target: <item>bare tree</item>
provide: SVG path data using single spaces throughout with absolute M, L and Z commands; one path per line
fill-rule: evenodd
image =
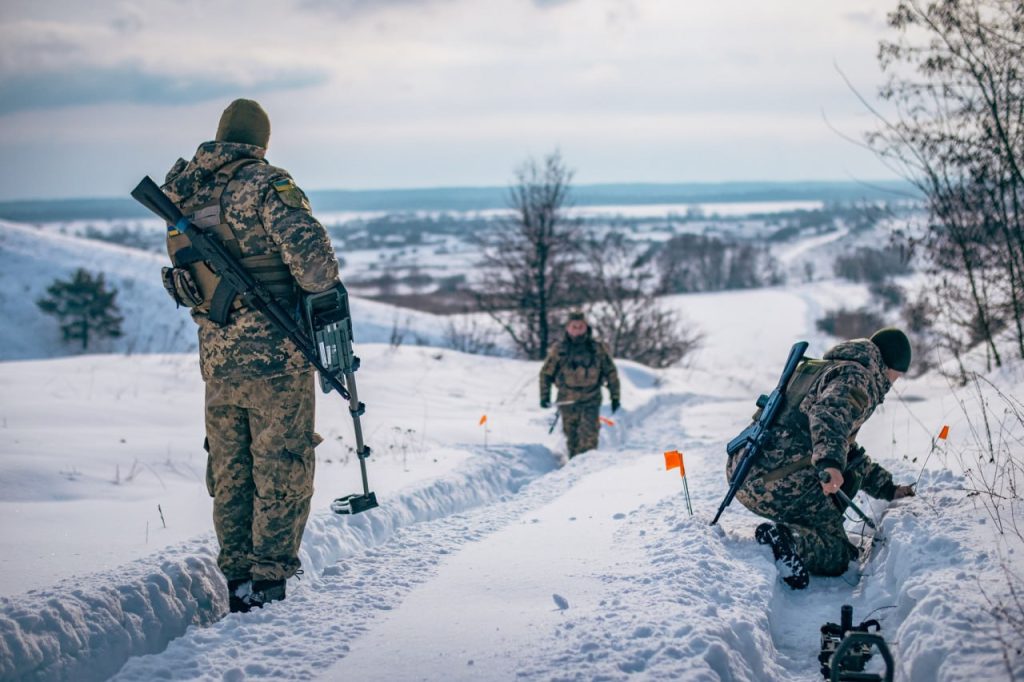
M 572 174 L 557 151 L 544 158 L 540 164 L 531 159 L 518 170 L 508 198 L 512 216 L 500 228 L 483 237 L 483 275 L 476 294 L 478 306 L 498 322 L 522 354 L 531 359 L 543 359 L 558 327 L 556 316 L 560 310 L 581 302 L 573 293 L 572 281 L 579 256 L 579 222 L 567 215 Z
M 1002 361 L 994 337 L 1009 324 L 1014 326 L 1019 354 L 1024 358 L 1024 177 L 1021 164 L 1024 153 L 1024 5 L 1017 0 L 901 0 L 888 18 L 897 38 L 880 43 L 879 61 L 889 78 L 879 94 L 896 112 L 887 117 L 876 112 L 881 126 L 867 136 L 867 145 L 925 194 L 930 221 L 922 235 L 911 236 L 908 243 L 924 252 L 946 303 L 939 310 L 947 323 L 964 331 L 950 336 L 985 343 L 989 356 L 998 367 Z
M 606 343 L 613 357 L 627 358 L 653 367 L 666 367 L 677 363 L 701 345 L 703 334 L 694 326 L 684 321 L 678 313 L 668 308 L 657 296 L 659 277 L 651 260 L 642 261 L 623 235 L 612 232 L 602 239 L 589 241 L 584 250 L 587 272 L 586 289 L 593 304 L 589 315 L 591 324 Z

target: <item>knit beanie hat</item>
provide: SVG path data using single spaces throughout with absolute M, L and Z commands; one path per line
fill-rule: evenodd
M 576 310 L 569 312 L 568 319 L 569 322 L 574 321 L 581 321 L 586 322 L 585 314 L 582 311 Z
M 261 106 L 256 101 L 245 99 L 235 99 L 224 111 L 220 119 L 215 139 L 217 141 L 243 143 L 266 148 L 268 144 L 270 135 L 270 124 L 268 116 Z
M 882 328 L 871 336 L 870 340 L 880 349 L 885 367 L 901 372 L 907 372 L 911 359 L 911 348 L 909 340 L 905 333 L 897 328 Z

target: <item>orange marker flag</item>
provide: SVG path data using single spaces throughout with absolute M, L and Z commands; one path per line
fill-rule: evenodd
M 488 419 L 486 414 L 485 414 L 481 416 L 478 426 L 479 425 L 483 425 L 487 422 L 487 418 Z
M 615 422 L 608 418 L 603 416 L 599 416 L 599 421 L 603 424 L 610 427 L 615 427 Z
M 679 467 L 681 477 L 685 477 L 685 469 L 684 465 L 683 454 L 676 450 L 664 452 L 666 470 Z
M 665 464 L 665 469 L 670 470 L 677 467 L 682 468 L 683 465 L 682 460 L 682 456 L 680 452 L 674 450 L 664 452 Z
M 693 516 L 692 505 L 688 488 L 688 484 L 685 475 L 685 470 L 683 458 L 683 454 L 677 450 L 673 450 L 664 452 L 666 470 L 679 467 L 687 508 L 690 516 Z
M 944 424 L 938 436 L 939 439 L 944 440 L 948 438 L 950 427 Z

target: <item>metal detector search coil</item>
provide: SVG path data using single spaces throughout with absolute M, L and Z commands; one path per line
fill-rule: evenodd
M 356 440 L 356 454 L 359 460 L 363 487 L 363 492 L 338 498 L 331 503 L 331 510 L 339 514 L 357 514 L 379 506 L 375 494 L 369 490 L 365 461 L 371 454 L 371 449 L 363 441 L 360 417 L 365 413 L 366 405 L 359 401 L 354 374 L 360 366 L 359 358 L 354 355 L 352 340 L 352 325 L 347 292 L 342 284 L 322 293 L 305 295 L 303 302 L 304 318 L 316 346 L 320 362 L 324 369 L 319 371 L 320 386 L 326 394 L 332 390 L 334 382 L 343 382 L 349 396 L 349 411 L 353 421 Z

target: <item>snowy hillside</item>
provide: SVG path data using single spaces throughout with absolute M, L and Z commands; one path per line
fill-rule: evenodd
M 106 281 L 119 291 L 117 301 L 123 317 L 123 337 L 113 340 L 100 340 L 89 352 L 147 353 L 190 352 L 196 349 L 196 330 L 185 309 L 177 309 L 161 286 L 160 268 L 168 264 L 165 256 L 135 249 L 8 222 L 0 220 L 0 315 L 5 322 L 0 328 L 0 360 L 58 357 L 76 353 L 77 349 L 62 342 L 59 327 L 55 319 L 40 312 L 35 303 L 55 278 L 65 278 L 78 267 L 105 273 Z M 396 326 L 405 333 L 405 343 L 439 344 L 445 334 L 445 324 L 433 315 L 399 309 L 376 302 L 353 298 L 352 307 L 356 321 L 355 337 L 364 343 L 387 342 Z
M 621 362 L 624 409 L 602 433 L 600 450 L 565 464 L 560 436 L 546 433 L 551 414 L 536 407 L 537 364 L 426 348 L 359 344 L 368 441 L 376 448 L 369 472 L 382 508 L 354 518 L 334 516 L 326 507 L 332 496 L 354 491 L 358 478 L 348 417 L 336 396 L 321 396 L 318 411 L 317 492 L 302 548 L 303 577 L 290 583 L 288 600 L 252 614 L 226 616 L 202 475 L 202 393 L 194 355 L 104 356 L 0 364 L 0 564 L 5 576 L 0 604 L 0 679 L 338 679 L 368 675 L 388 679 L 554 679 L 817 680 L 818 628 L 852 603 L 856 621 L 878 617 L 898 662 L 898 681 L 1009 679 L 1024 672 L 1011 630 L 992 617 L 993 606 L 1010 600 L 1006 569 L 1024 574 L 1024 548 L 1009 522 L 1020 506 L 968 491 L 978 480 L 964 477 L 967 459 L 982 451 L 981 406 L 987 404 L 998 446 L 1020 460 L 1021 429 L 1004 397 L 1024 394 L 1024 365 L 990 373 L 978 388 L 954 389 L 939 375 L 902 382 L 861 433 L 861 443 L 903 483 L 919 479 L 919 498 L 888 504 L 860 498 L 881 528 L 863 562 L 838 579 L 815 579 L 806 592 L 794 593 L 779 582 L 768 551 L 752 540 L 757 519 L 734 503 L 716 529 L 706 525 L 725 491 L 723 443 L 746 423 L 754 396 L 772 386 L 791 342 L 807 337 L 818 355 L 829 341 L 809 331 L 821 309 L 864 296 L 863 288 L 823 283 L 799 288 L 675 297 L 671 301 L 706 332 L 707 343 L 690 367 L 656 371 Z M 677 472 L 663 471 L 662 451 L 682 449 L 696 516 L 688 517 Z M 951 426 L 949 441 L 933 440 L 943 423 Z

